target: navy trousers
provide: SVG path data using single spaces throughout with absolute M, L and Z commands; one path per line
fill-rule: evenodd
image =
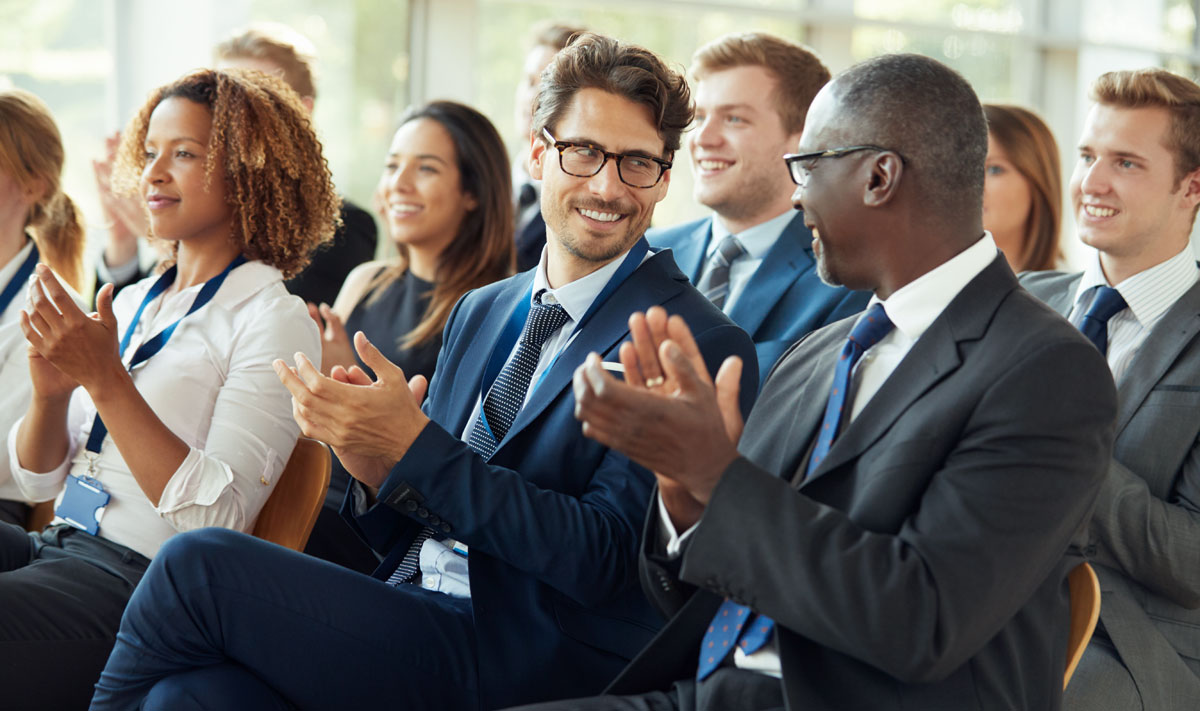
M 457 599 L 409 585 L 393 587 L 357 572 L 225 529 L 204 529 L 175 536 L 159 551 L 126 609 L 114 649 L 96 687 L 91 709 L 344 709 L 349 708 L 478 709 L 475 637 L 469 600 Z

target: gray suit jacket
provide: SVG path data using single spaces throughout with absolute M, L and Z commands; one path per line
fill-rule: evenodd
M 1200 540 L 1200 282 L 1174 304 L 1151 331 L 1118 384 L 1119 409 L 1114 451 L 1087 535 L 1086 551 L 1096 570 L 1102 589 L 1101 623 L 1135 681 L 1147 709 L 1191 711 L 1200 708 Z M 1081 275 L 1045 272 L 1025 275 L 1021 283 L 1061 314 L 1069 314 Z
M 656 525 L 647 526 L 642 560 L 643 589 L 672 620 L 609 688 L 618 694 L 664 687 L 695 672 L 700 639 L 720 598 L 728 596 L 776 619 L 786 701 L 791 710 L 873 709 L 969 710 L 974 709 L 1056 709 L 1060 705 L 1069 618 L 1066 574 L 1081 558 L 1066 554 L 1071 537 L 1088 518 L 1109 457 L 1117 399 L 1106 365 L 1093 346 L 1064 320 L 1021 289 L 1000 255 L 939 316 L 853 422 L 843 431 L 815 473 L 798 483 L 822 417 L 837 359 L 854 321 L 847 319 L 815 332 L 786 354 L 765 384 L 739 444 L 743 456 L 725 472 L 680 561 L 665 561 Z

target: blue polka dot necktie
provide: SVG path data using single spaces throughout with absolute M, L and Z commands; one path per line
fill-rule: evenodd
M 570 319 L 560 304 L 541 304 L 542 290 L 536 297 L 519 340 L 516 351 L 503 368 L 485 397 L 478 417 L 466 443 L 486 459 L 490 458 L 509 430 L 523 404 L 534 372 L 539 361 L 543 344 Z M 437 534 L 431 527 L 424 527 L 411 544 L 400 564 L 387 580 L 388 584 L 397 585 L 413 580 L 420 568 L 420 551 L 425 541 Z
M 854 367 L 864 353 L 888 334 L 894 327 L 880 303 L 876 303 L 855 324 L 837 362 L 832 386 L 820 431 L 810 459 L 806 474 L 810 474 L 826 456 L 852 404 L 847 396 Z M 762 648 L 770 638 L 775 622 L 767 615 L 757 615 L 748 607 L 726 599 L 719 608 L 702 640 L 697 679 L 702 681 L 715 670 L 736 646 L 741 647 L 744 654 L 752 654 Z
M 1127 303 L 1116 289 L 1106 286 L 1100 286 L 1088 310 L 1084 316 L 1079 326 L 1081 331 L 1099 350 L 1101 354 L 1107 355 L 1108 335 L 1108 322 L 1115 315 L 1127 307 Z
M 723 308 L 730 291 L 729 279 L 731 263 L 747 252 L 735 235 L 726 235 L 720 243 L 710 258 L 705 272 L 697 285 L 697 289 L 719 309 Z

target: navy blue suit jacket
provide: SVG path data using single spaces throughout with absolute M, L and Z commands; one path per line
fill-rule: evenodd
M 654 634 L 663 622 L 644 597 L 638 586 L 639 538 L 654 484 L 653 474 L 585 436 L 574 416 L 573 371 L 593 350 L 614 361 L 620 344 L 628 338 L 627 316 L 658 304 L 688 320 L 712 373 L 727 355 L 738 355 L 747 361 L 742 381 L 744 413 L 754 400 L 758 379 L 749 338 L 691 286 L 666 251 L 646 260 L 598 310 L 550 368 L 490 459 L 486 461 L 459 439 L 479 397 L 484 368 L 510 314 L 527 294 L 534 272 L 526 272 L 467 294 L 456 306 L 446 326 L 443 346 L 424 408 L 431 420 L 379 491 L 380 504 L 351 522 L 385 559 L 375 576 L 384 577 L 393 569 L 422 525 L 432 525 L 469 546 L 471 594 L 477 641 L 480 694 L 490 708 L 599 692 Z
M 736 302 L 730 318 L 751 336 L 757 355 L 759 375 L 763 380 L 784 352 L 809 332 L 861 311 L 869 301 L 870 293 L 830 287 L 819 280 L 811 246 L 812 232 L 804 225 L 802 214 L 798 212 L 766 255 Z M 646 238 L 656 247 L 670 248 L 681 270 L 696 284 L 703 270 L 706 251 L 712 235 L 712 216 L 679 226 L 649 231 Z

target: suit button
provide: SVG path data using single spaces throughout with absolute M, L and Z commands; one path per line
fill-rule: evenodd
M 451 531 L 451 526 L 447 523 L 443 522 L 440 526 L 440 529 L 445 533 L 450 533 Z
M 416 510 L 418 506 L 416 502 L 412 500 L 408 500 L 403 503 L 406 511 L 412 512 Z
M 417 515 L 422 518 L 426 518 L 429 516 L 429 512 L 426 508 L 422 507 L 417 510 Z
M 1096 555 L 1097 549 L 1095 545 L 1090 545 L 1085 548 L 1084 553 L 1088 558 L 1092 558 Z
M 429 522 L 431 526 L 437 526 L 440 522 L 440 518 L 435 515 L 431 515 L 429 518 Z

